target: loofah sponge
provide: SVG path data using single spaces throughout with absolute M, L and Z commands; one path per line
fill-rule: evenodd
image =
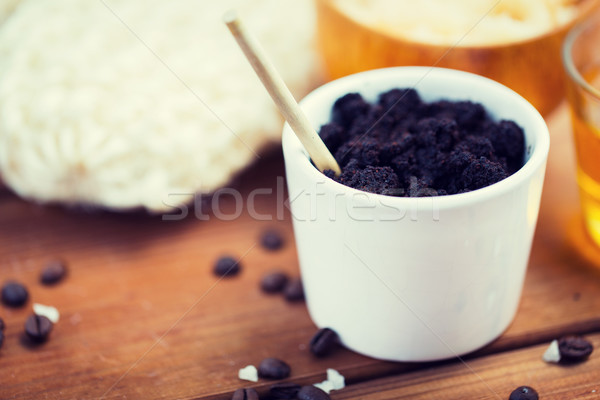
M 232 176 L 255 160 L 258 152 L 270 143 L 279 142 L 282 119 L 220 18 L 227 9 L 235 8 L 259 39 L 295 95 L 301 97 L 320 82 L 319 62 L 314 45 L 314 16 L 311 0 L 172 0 L 111 0 L 93 1 L 67 0 L 23 0 L 0 28 L 0 173 L 5 183 L 21 196 L 43 202 L 81 203 L 122 210 L 142 207 L 152 212 L 164 212 L 190 200 L 195 193 L 209 193 L 226 184 Z

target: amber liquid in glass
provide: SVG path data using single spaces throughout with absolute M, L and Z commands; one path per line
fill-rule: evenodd
M 583 103 L 588 105 L 585 113 L 574 111 L 572 114 L 575 143 L 577 155 L 577 178 L 580 191 L 581 202 L 586 226 L 591 237 L 598 246 L 600 246 L 600 98 L 592 99 L 589 94 Z M 600 89 L 600 66 L 593 71 L 585 75 L 585 79 L 594 87 Z M 587 115 L 582 118 L 582 114 Z

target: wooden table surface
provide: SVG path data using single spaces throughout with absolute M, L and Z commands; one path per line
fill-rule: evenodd
M 341 349 L 325 359 L 315 359 L 306 346 L 316 329 L 303 303 L 288 303 L 280 296 L 261 293 L 258 283 L 262 275 L 278 267 L 294 275 L 299 274 L 290 217 L 275 194 L 256 196 L 255 212 L 275 215 L 272 221 L 261 221 L 251 218 L 246 201 L 240 218 L 198 220 L 191 208 L 186 219 L 169 221 L 141 214 L 116 214 L 40 206 L 22 200 L 5 190 L 0 193 L 0 280 L 16 279 L 28 285 L 31 300 L 22 310 L 0 306 L 0 315 L 7 324 L 4 344 L 0 351 L 0 399 L 229 399 L 235 389 L 250 385 L 264 393 L 272 382 L 261 380 L 255 384 L 237 379 L 238 369 L 249 364 L 257 365 L 264 357 L 279 357 L 292 365 L 291 381 L 307 384 L 324 380 L 326 368 L 335 368 L 346 377 L 348 387 L 332 393 L 332 399 L 507 399 L 510 392 L 519 385 L 535 386 L 543 399 L 600 399 L 600 351 L 595 352 L 587 362 L 569 367 L 544 363 L 541 357 L 550 340 L 565 334 L 581 333 L 600 347 L 600 256 L 587 242 L 580 220 L 568 115 L 564 106 L 547 119 L 551 129 L 551 149 L 538 225 L 520 308 L 514 322 L 498 340 L 464 359 L 424 364 L 392 363 L 375 360 Z M 47 343 L 31 347 L 23 337 L 23 326 L 34 302 L 56 306 L 62 314 Z M 239 179 L 236 187 L 246 196 L 255 187 L 275 188 L 284 172 L 281 154 L 277 151 L 262 159 Z M 52 288 L 38 284 L 38 274 L 46 260 L 60 256 L 70 263 L 69 278 Z M 211 273 L 214 260 L 224 253 L 243 258 L 241 275 L 221 281 Z M 261 232 L 273 226 L 285 235 L 286 246 L 279 252 L 267 252 L 257 243 Z M 232 196 L 222 196 L 220 212 L 231 217 L 236 211 Z M 283 212 L 280 219 L 275 212 L 279 206 Z

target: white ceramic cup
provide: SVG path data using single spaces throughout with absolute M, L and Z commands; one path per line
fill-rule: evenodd
M 512 119 L 524 129 L 526 140 L 526 163 L 518 172 L 496 184 L 467 193 L 425 198 L 402 198 L 367 193 L 340 184 L 326 177 L 311 164 L 307 153 L 286 123 L 283 132 L 283 147 L 292 216 L 301 272 L 309 312 L 317 327 L 330 327 L 338 333 L 343 344 L 354 351 L 376 358 L 399 361 L 427 361 L 454 357 L 476 350 L 498 337 L 510 324 L 518 307 L 538 213 L 549 146 L 548 129 L 542 117 L 526 100 L 505 86 L 483 77 L 459 71 L 425 67 L 396 67 L 359 73 L 333 81 L 315 90 L 300 102 L 316 130 L 329 121 L 332 106 L 336 99 L 350 92 L 357 92 L 373 102 L 379 94 L 393 88 L 415 88 L 425 102 L 443 99 L 481 102 L 494 119 Z

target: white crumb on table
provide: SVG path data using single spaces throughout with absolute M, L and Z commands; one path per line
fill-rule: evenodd
M 314 386 L 320 389 L 329 394 L 333 390 L 339 390 L 345 388 L 345 380 L 344 376 L 340 374 L 337 370 L 329 368 L 327 370 L 327 379 L 320 383 L 314 384 Z
M 317 383 L 312 386 L 314 386 L 320 389 L 326 393 L 328 394 L 333 390 L 333 386 L 331 382 L 327 380 L 324 381 L 320 383 Z
M 558 342 L 557 340 L 553 340 L 542 356 L 542 358 L 545 362 L 549 362 L 558 363 L 560 360 L 560 353 L 559 349 Z
M 33 311 L 36 315 L 43 316 L 47 318 L 53 323 L 58 323 L 60 316 L 59 311 L 54 307 L 41 304 L 37 303 L 33 303 Z
M 255 366 L 251 365 L 249 365 L 245 367 L 240 369 L 238 373 L 238 378 L 242 380 L 245 380 L 253 382 L 257 382 L 258 380 L 258 372 Z

